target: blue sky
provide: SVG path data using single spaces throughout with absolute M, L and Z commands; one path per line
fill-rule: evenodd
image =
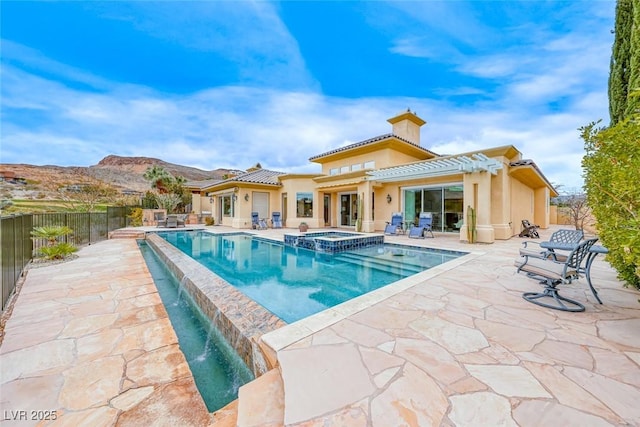
M 511 144 L 535 161 L 551 181 L 571 189 L 582 185 L 580 161 L 584 151 L 577 128 L 599 118 L 608 123 L 607 81 L 613 36 L 615 1 L 535 1 L 287 2 L 214 1 L 150 2 L 1 2 L 1 162 L 70 166 L 92 166 L 109 154 L 154 157 L 207 170 L 222 167 L 244 170 L 259 161 L 267 169 L 296 172 L 318 172 L 320 167 L 307 161 L 312 155 L 392 131 L 386 120 L 409 107 L 429 123 L 422 128 L 422 146 L 443 155 Z

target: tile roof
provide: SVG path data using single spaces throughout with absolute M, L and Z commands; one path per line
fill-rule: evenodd
M 214 185 L 220 182 L 222 182 L 222 180 L 218 179 L 208 179 L 210 180 L 192 181 L 187 181 L 184 185 L 185 187 L 190 188 L 197 188 L 202 189 L 213 186 Z
M 392 138 L 392 137 L 409 144 L 437 157 L 437 154 L 423 147 L 408 140 L 398 136 L 392 133 L 389 133 L 358 142 L 334 149 L 324 153 L 313 156 L 309 158 L 310 161 L 336 153 L 344 151 L 374 143 L 385 139 Z
M 281 184 L 278 179 L 278 177 L 286 174 L 283 172 L 273 171 L 265 169 L 261 169 L 250 172 L 230 178 L 221 182 L 239 182 L 256 183 L 265 184 L 276 185 L 280 186 Z

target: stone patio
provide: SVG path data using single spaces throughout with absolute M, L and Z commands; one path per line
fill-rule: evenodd
M 30 270 L 6 327 L 6 335 L 0 348 L 3 425 L 38 425 L 38 421 L 7 421 L 20 411 L 56 411 L 57 420 L 41 425 L 171 425 L 420 426 L 537 425 L 596 426 L 640 425 L 640 292 L 622 287 L 609 265 L 599 256 L 592 267 L 592 279 L 604 303 L 598 305 L 583 279 L 562 289 L 563 294 L 586 303 L 586 312 L 566 313 L 540 307 L 522 300 L 521 293 L 539 288 L 539 283 L 515 272 L 513 262 L 523 238 L 486 245 L 461 244 L 456 236 L 437 234 L 435 239 L 414 240 L 405 236 L 387 237 L 388 241 L 474 252 L 455 264 L 434 269 L 262 336 L 264 354 L 276 361 L 279 367 L 241 388 L 239 400 L 224 411 L 209 415 L 198 393 L 167 316 L 134 240 L 111 240 L 83 248 L 77 261 Z M 281 240 L 285 230 L 259 230 L 260 235 Z M 552 229 L 540 233 L 543 240 L 551 234 Z M 225 228 L 212 227 L 217 233 Z

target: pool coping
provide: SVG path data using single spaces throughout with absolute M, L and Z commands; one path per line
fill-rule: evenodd
M 294 343 L 423 282 L 486 254 L 481 251 L 471 251 L 462 256 L 387 285 L 307 317 L 288 324 L 258 303 L 243 294 L 226 281 L 157 235 L 158 231 L 146 232 L 146 240 L 163 247 L 155 251 L 166 251 L 170 254 L 162 257 L 179 280 L 187 283 L 187 289 L 206 315 L 210 318 L 228 339 L 225 331 L 232 331 L 232 345 L 254 373 L 258 377 L 279 365 L 277 355 L 279 351 Z M 202 281 L 200 275 L 209 276 L 208 280 L 215 282 L 217 286 L 232 294 L 234 299 L 244 301 L 237 305 L 242 309 L 240 316 L 262 319 L 270 319 L 267 325 L 252 324 L 247 330 L 241 326 L 229 330 L 229 322 L 219 322 L 227 316 L 215 315 L 222 311 L 218 307 L 225 304 L 225 299 L 216 294 L 201 291 L 210 287 L 206 279 Z M 226 235 L 243 234 L 259 239 L 284 245 L 284 237 L 276 239 L 246 230 L 237 231 L 197 230 L 205 233 L 215 235 Z M 390 245 L 416 249 L 435 249 L 439 251 L 458 253 L 465 252 L 445 249 L 431 248 L 403 243 L 385 242 Z M 186 273 L 177 265 L 184 261 L 189 263 L 187 280 L 182 279 Z M 254 306 L 248 310 L 252 315 L 247 316 L 247 308 Z M 195 277 L 198 284 L 193 283 Z M 254 308 L 257 315 L 253 316 Z
M 274 366 L 278 365 L 277 352 L 303 339 L 370 307 L 375 305 L 406 290 L 484 255 L 486 252 L 472 251 L 460 257 L 382 287 L 295 322 L 286 325 L 280 328 L 261 335 L 259 342 L 263 352 Z M 424 249 L 426 247 L 405 245 L 418 249 Z

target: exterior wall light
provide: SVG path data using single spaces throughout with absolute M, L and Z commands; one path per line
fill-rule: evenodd
M 392 196 L 389 194 L 387 194 L 386 199 L 388 204 L 390 204 L 392 201 Z
M 245 201 L 249 201 L 249 194 L 247 193 L 245 193 L 244 198 Z

